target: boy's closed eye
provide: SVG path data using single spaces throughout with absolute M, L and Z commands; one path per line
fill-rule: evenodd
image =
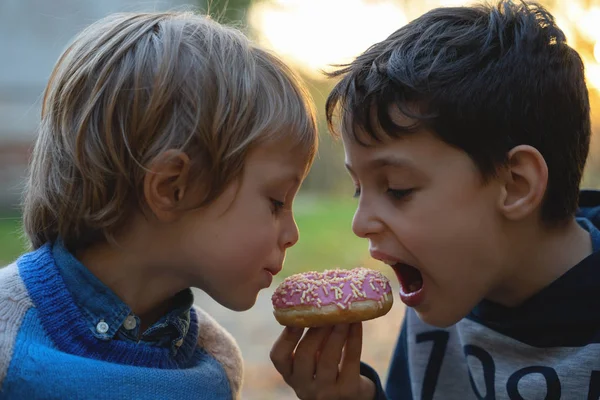
M 402 199 L 413 193 L 415 190 L 414 188 L 402 189 L 397 189 L 389 188 L 385 191 L 396 199 Z M 354 199 L 360 197 L 361 193 L 361 188 L 357 186 L 353 195 Z
M 285 206 L 286 205 L 285 202 L 272 198 L 270 199 L 272 206 L 272 211 L 273 213 L 277 213 L 281 211 Z
M 415 189 L 411 188 L 405 189 L 397 189 L 387 188 L 387 193 L 391 195 L 393 198 L 398 199 L 403 199 L 413 193 Z
M 275 179 L 273 179 L 266 189 L 267 196 L 273 214 L 276 214 L 285 209 L 290 207 L 292 201 L 299 187 L 301 180 L 298 176 L 287 174 Z

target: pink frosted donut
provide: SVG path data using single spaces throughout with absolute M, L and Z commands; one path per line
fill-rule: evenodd
M 320 272 L 309 272 L 293 275 L 285 279 L 276 289 L 272 297 L 275 317 L 279 323 L 285 326 L 302 327 L 313 327 L 345 323 L 352 323 L 376 318 L 386 314 L 392 308 L 393 298 L 389 281 L 384 275 L 377 271 L 361 267 L 350 270 L 337 269 Z

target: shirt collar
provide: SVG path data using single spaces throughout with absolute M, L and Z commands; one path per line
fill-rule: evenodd
M 160 345 L 169 343 L 174 351 L 190 329 L 190 310 L 193 304 L 193 294 L 189 288 L 177 294 L 173 299 L 173 304 L 170 311 L 141 335 L 138 333 L 140 322 L 138 317 L 134 315 L 129 307 L 109 288 L 97 278 L 66 248 L 61 240 L 57 240 L 54 244 L 52 250 L 56 265 L 75 303 L 82 311 L 86 324 L 94 336 L 102 340 L 109 340 L 115 338 L 136 341 L 140 340 L 149 343 Z M 131 316 L 136 322 L 134 330 L 123 327 L 126 319 Z
M 497 329 L 504 327 L 511 329 L 518 329 L 531 330 L 532 327 L 557 330 L 559 326 L 577 326 L 588 327 L 590 322 L 597 317 L 599 309 L 599 302 L 590 300 L 597 297 L 600 274 L 598 267 L 600 263 L 600 231 L 587 218 L 575 218 L 581 227 L 588 231 L 592 242 L 593 252 L 554 281 L 518 306 L 514 307 L 507 307 L 485 299 L 474 308 L 468 317 L 484 323 L 488 326 L 493 326 Z

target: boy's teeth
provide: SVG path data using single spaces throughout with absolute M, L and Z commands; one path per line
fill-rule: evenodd
M 386 264 L 390 266 L 395 266 L 393 265 L 398 264 L 394 261 L 384 260 L 386 261 L 382 261 Z

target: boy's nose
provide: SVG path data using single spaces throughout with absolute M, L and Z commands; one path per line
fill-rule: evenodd
M 371 235 L 380 232 L 382 228 L 382 223 L 376 217 L 369 207 L 359 203 L 358 207 L 354 215 L 352 223 L 352 229 L 356 236 L 363 238 L 367 238 Z
M 299 231 L 296 223 L 293 217 L 291 217 L 290 220 L 286 225 L 282 233 L 281 237 L 282 247 L 286 249 L 293 246 L 298 242 L 299 238 Z

